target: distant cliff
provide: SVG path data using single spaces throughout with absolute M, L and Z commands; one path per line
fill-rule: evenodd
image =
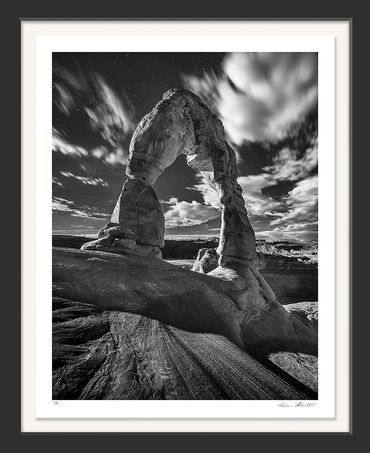
M 284 304 L 288 304 L 303 301 L 318 301 L 318 267 L 316 263 L 306 262 L 297 258 L 278 255 L 266 254 L 258 252 L 258 267 L 261 273 L 272 288 L 278 300 Z
M 163 259 L 169 259 L 173 260 L 180 259 L 195 259 L 199 250 L 202 248 L 216 248 L 218 244 L 218 239 L 198 240 L 165 240 L 165 244 L 162 250 L 162 255 Z M 91 238 L 80 236 L 57 235 L 53 235 L 52 243 L 54 247 L 64 247 L 80 249 L 83 244 L 91 240 Z

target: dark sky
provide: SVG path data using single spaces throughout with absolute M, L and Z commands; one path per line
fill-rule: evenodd
M 317 60 L 315 54 L 233 54 L 211 53 L 53 53 L 53 232 L 57 234 L 95 234 L 108 220 L 126 177 L 125 168 L 131 136 L 140 119 L 152 109 L 169 88 L 186 87 L 197 93 L 223 120 L 227 137 L 237 153 L 239 180 L 257 236 L 272 240 L 317 240 Z M 167 235 L 218 235 L 219 222 L 219 207 L 216 193 L 187 165 L 184 156 L 180 157 L 156 182 L 155 188 L 165 214 Z

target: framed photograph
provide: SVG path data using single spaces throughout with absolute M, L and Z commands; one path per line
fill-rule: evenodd
M 351 431 L 350 349 L 351 345 L 350 292 L 351 20 L 219 21 L 188 20 L 42 21 L 22 20 L 22 42 L 22 432 L 64 432 L 289 433 L 316 432 L 347 433 Z

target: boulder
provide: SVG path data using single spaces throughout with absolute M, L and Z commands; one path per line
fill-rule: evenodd
M 134 239 L 118 237 L 110 236 L 99 237 L 97 240 L 87 242 L 81 246 L 81 250 L 93 250 L 112 253 L 123 254 L 135 252 L 137 247 L 136 241 Z
M 104 237 L 123 238 L 135 240 L 135 234 L 132 230 L 123 227 L 118 224 L 108 223 L 106 226 L 99 231 L 98 237 Z
M 217 268 L 219 256 L 214 248 L 203 248 L 198 251 L 197 257 L 192 267 L 192 271 L 193 271 L 205 274 Z
M 318 330 L 318 302 L 297 302 L 299 303 L 289 304 L 284 306 L 288 313 L 290 314 L 291 318 L 295 317 L 303 323 L 317 332 Z
M 106 230 L 112 227 L 119 226 L 119 224 L 117 223 L 108 222 L 98 233 L 98 238 L 106 236 Z

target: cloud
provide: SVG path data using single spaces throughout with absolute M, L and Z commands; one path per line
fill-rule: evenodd
M 218 77 L 211 73 L 200 79 L 193 76 L 183 76 L 185 85 L 201 96 L 222 119 L 226 132 L 230 140 L 239 146 L 244 142 L 268 141 L 275 142 L 287 136 L 292 126 L 297 123 L 303 121 L 309 112 L 316 107 L 318 94 L 317 83 L 317 53 L 271 53 L 263 52 L 261 53 L 232 53 L 227 55 L 223 63 L 223 75 Z
M 60 179 L 56 177 L 52 177 L 52 184 L 59 187 L 60 188 L 65 188 L 64 184 L 59 180 Z
M 53 83 L 55 90 L 53 101 L 57 108 L 68 117 L 77 109 L 85 111 L 90 121 L 91 127 L 100 132 L 106 140 L 116 143 L 117 134 L 121 134 L 133 130 L 136 124 L 134 110 L 132 105 L 129 101 L 127 96 L 122 90 L 118 91 L 109 85 L 103 77 L 98 73 L 92 70 L 88 72 L 79 70 L 73 73 L 58 65 L 53 64 Z
M 89 72 L 78 69 L 74 72 L 69 71 L 59 65 L 53 64 L 53 102 L 55 106 L 68 120 L 73 121 L 77 114 L 80 121 L 82 117 L 88 128 L 94 136 L 94 142 L 100 140 L 101 144 L 93 149 L 87 149 L 73 145 L 57 147 L 57 150 L 76 157 L 95 156 L 99 154 L 101 159 L 106 163 L 112 165 L 121 164 L 125 165 L 128 157 L 128 146 L 131 135 L 136 126 L 137 122 L 134 109 L 132 104 L 123 90 L 114 88 L 99 74 L 91 69 Z M 61 134 L 56 131 L 56 135 L 60 138 Z M 69 142 L 74 142 L 73 138 L 69 138 Z
M 180 201 L 176 198 L 171 198 L 165 203 L 167 206 L 167 210 L 164 215 L 165 216 L 166 228 L 173 228 L 181 226 L 192 226 L 201 224 L 220 215 L 219 210 L 211 206 L 203 204 L 193 200 L 192 202 Z
M 247 210 L 251 216 L 268 216 L 273 217 L 277 215 L 276 211 L 282 210 L 281 202 L 268 196 L 262 195 L 262 189 L 276 184 L 276 181 L 273 176 L 267 173 L 262 173 L 264 174 L 244 176 L 238 178 L 238 182 L 242 189 L 244 199 L 246 203 Z
M 70 90 L 61 83 L 55 83 L 54 86 L 56 90 L 57 94 L 54 98 L 54 102 L 57 107 L 62 113 L 66 115 L 70 115 L 77 106 L 75 102 L 75 98 L 72 94 L 72 91 Z
M 264 168 L 263 170 L 271 173 L 272 177 L 277 181 L 285 180 L 294 181 L 304 178 L 314 170 L 315 170 L 318 164 L 318 155 L 317 138 L 312 146 L 305 151 L 302 157 L 300 158 L 301 152 L 289 148 L 285 148 L 279 151 L 277 155 L 273 160 L 273 165 Z
M 318 207 L 318 180 L 317 176 L 313 176 L 297 183 L 295 187 L 290 191 L 283 201 L 287 209 L 276 219 L 271 222 L 271 225 L 278 225 L 274 230 L 279 231 L 285 230 L 288 228 L 291 230 L 295 228 L 294 225 L 299 225 L 303 223 L 307 225 L 317 225 Z
M 318 176 L 313 176 L 297 183 L 296 187 L 289 192 L 290 201 L 291 199 L 295 202 L 309 202 L 317 199 L 318 195 Z
M 53 128 L 52 139 L 52 148 L 53 152 L 57 152 L 75 158 L 85 158 L 87 157 L 96 159 L 104 163 L 112 166 L 121 165 L 126 165 L 128 160 L 129 153 L 128 148 L 117 147 L 113 150 L 105 145 L 91 148 L 84 148 L 84 147 L 75 145 L 69 142 L 57 129 Z
M 114 147 L 120 144 L 122 135 L 131 131 L 135 128 L 135 124 L 132 106 L 128 102 L 126 96 L 121 93 L 115 92 L 105 81 L 100 75 L 92 73 L 91 80 L 94 85 L 94 90 L 96 94 L 96 103 L 91 107 L 83 107 L 89 118 L 92 128 L 101 133 L 102 137 Z
M 96 186 L 109 187 L 108 183 L 101 178 L 95 178 L 88 176 L 84 176 L 74 175 L 73 173 L 69 172 L 61 171 L 60 174 L 66 178 L 71 178 L 76 180 L 80 182 L 85 185 Z
M 221 207 L 219 196 L 216 190 L 212 188 L 203 176 L 197 174 L 196 177 L 198 179 L 199 183 L 187 188 L 189 190 L 193 190 L 201 193 L 205 204 L 219 210 Z
M 298 231 L 288 231 L 278 230 L 280 231 L 274 230 L 268 230 L 264 231 L 256 231 L 256 239 L 264 239 L 271 242 L 278 241 L 290 241 L 297 242 L 317 241 L 317 232 L 308 230 Z
M 124 149 L 118 146 L 113 153 L 105 146 L 100 146 L 102 147 L 93 148 L 90 153 L 94 157 L 105 162 L 105 163 L 113 166 L 121 164 L 122 165 L 126 165 L 128 160 L 129 155 L 128 148 Z
M 67 213 L 74 217 L 86 218 L 93 219 L 106 219 L 111 215 L 107 213 L 99 212 L 97 208 L 85 206 L 77 206 L 73 201 L 58 197 L 53 197 L 52 204 L 52 209 L 54 214 L 63 213 Z
M 70 143 L 64 138 L 62 136 L 60 132 L 53 128 L 52 139 L 52 148 L 53 152 L 59 152 L 66 155 L 73 157 L 87 157 L 89 154 L 87 150 L 80 146 L 77 146 Z

